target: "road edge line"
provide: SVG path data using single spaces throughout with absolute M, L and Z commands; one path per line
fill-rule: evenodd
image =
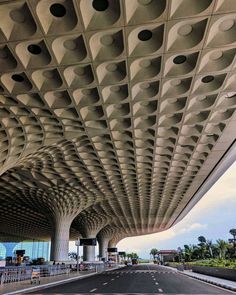
M 235 293 L 236 292 L 236 288 L 232 287 L 222 284 L 206 279 L 193 276 L 180 271 L 176 271 L 180 274 L 191 278 L 196 280 L 201 281 L 209 285 L 213 285 L 221 289 L 226 289 Z

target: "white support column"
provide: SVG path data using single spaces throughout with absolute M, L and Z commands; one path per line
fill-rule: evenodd
M 95 261 L 95 246 L 83 246 L 83 261 Z
M 51 237 L 51 241 L 50 254 L 50 261 L 53 261 L 54 259 L 54 232 Z
M 68 259 L 69 243 L 69 239 L 70 227 L 72 220 L 72 218 L 64 217 L 65 216 L 62 216 L 55 218 L 54 229 L 54 234 L 51 243 L 51 253 L 50 258 L 58 262 L 63 261 L 67 261 Z
M 109 238 L 100 238 L 98 239 L 99 247 L 99 257 L 101 258 L 105 258 L 106 261 L 107 259 L 107 250 L 108 246 Z
M 117 243 L 112 240 L 111 239 L 108 243 L 108 247 L 111 248 L 118 248 L 116 247 Z M 114 258 L 116 263 L 118 262 L 118 251 L 116 254 L 112 253 L 110 253 L 111 257 L 112 255 L 113 257 Z
M 95 246 L 83 246 L 83 261 L 95 261 Z M 88 231 L 88 229 L 87 228 L 83 234 L 83 238 L 91 239 L 95 239 L 96 237 L 97 232 L 95 231 Z

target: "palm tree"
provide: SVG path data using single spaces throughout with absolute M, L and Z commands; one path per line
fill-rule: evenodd
M 215 242 L 217 242 L 218 250 L 219 248 L 219 257 L 220 259 L 224 259 L 225 257 L 225 253 L 227 249 L 227 244 L 224 240 L 220 239 L 219 239 Z
M 128 258 L 133 259 L 138 259 L 139 258 L 137 254 L 138 253 L 131 252 L 133 253 L 128 253 L 127 256 Z
M 151 249 L 150 254 L 151 255 L 153 256 L 153 259 L 154 261 L 158 253 L 158 250 L 156 248 L 152 248 L 154 249 Z
M 236 229 L 230 229 L 229 233 L 233 236 L 233 238 L 232 240 L 234 247 L 236 253 Z
M 204 236 L 200 236 L 198 237 L 199 245 L 199 251 L 202 259 L 206 258 L 205 257 L 206 247 L 206 238 Z
M 236 238 L 236 229 L 230 229 L 229 233 L 232 235 L 233 235 L 234 238 Z
M 126 252 L 123 252 L 122 258 L 125 260 L 127 256 Z
M 206 243 L 206 248 L 209 252 L 211 259 L 213 257 L 213 253 L 212 248 L 213 245 L 211 240 L 207 240 Z
M 204 236 L 200 236 L 199 235 L 198 240 L 200 243 L 201 244 L 205 244 L 206 242 L 206 238 Z
M 192 245 L 184 245 L 184 259 L 187 261 L 191 261 L 193 252 L 194 252 L 194 246 Z

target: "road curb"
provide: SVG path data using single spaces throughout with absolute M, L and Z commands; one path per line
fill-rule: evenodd
M 78 276 L 61 280 L 60 281 L 52 282 L 46 284 L 35 286 L 31 286 L 27 288 L 22 289 L 8 292 L 4 293 L 1 294 L 6 295 L 11 295 L 27 293 L 31 292 L 45 289 L 50 287 L 54 287 L 62 284 L 67 283 L 89 277 L 99 274 L 99 272 L 95 272 L 93 273 L 87 274 L 80 276 Z M 118 269 L 122 268 L 121 267 L 118 267 L 114 268 L 105 270 L 106 272 L 111 271 Z
M 179 273 L 186 276 L 202 281 L 206 282 L 213 285 L 226 289 L 233 291 L 236 291 L 236 288 L 234 287 L 233 287 L 223 284 L 213 281 L 209 279 L 204 278 L 195 276 L 190 274 L 185 273 L 181 271 L 178 271 L 178 273 Z

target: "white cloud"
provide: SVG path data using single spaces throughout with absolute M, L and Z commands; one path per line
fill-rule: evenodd
M 157 245 L 162 241 L 166 241 L 174 238 L 180 235 L 197 230 L 201 229 L 205 229 L 207 228 L 207 224 L 195 223 L 192 224 L 183 226 L 184 225 L 179 224 L 165 231 L 159 233 L 147 235 L 136 237 L 127 238 L 123 240 L 118 243 L 118 248 L 128 252 L 135 252 L 139 253 L 145 250 L 145 249 L 149 249 L 156 246 Z M 138 249 L 137 247 L 138 244 Z
M 207 224 L 194 223 L 188 226 L 189 227 L 184 227 L 178 230 L 176 230 L 176 233 L 181 234 L 182 234 L 193 231 L 194 230 L 202 229 L 206 229 L 207 228 Z
M 197 217 L 204 216 L 205 212 L 211 209 L 218 207 L 222 204 L 228 203 L 232 203 L 232 207 L 236 205 L 236 191 L 235 187 L 236 173 L 236 163 L 234 163 L 221 177 L 213 186 L 202 198 L 192 209 L 181 222 L 188 220 L 193 220 Z

